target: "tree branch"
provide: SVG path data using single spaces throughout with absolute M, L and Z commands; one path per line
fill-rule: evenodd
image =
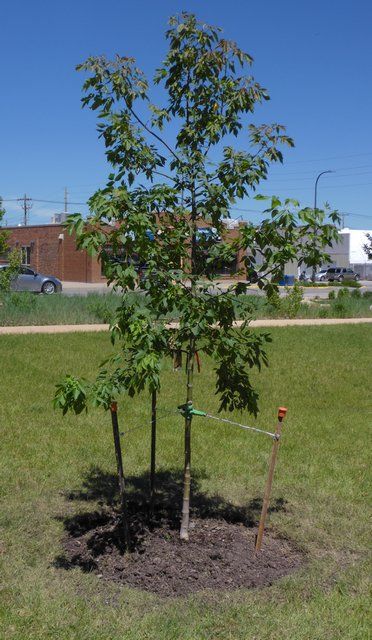
M 181 161 L 179 157 L 175 152 L 168 144 L 167 142 L 163 140 L 163 139 L 144 123 L 138 115 L 134 112 L 133 108 L 129 106 L 127 102 L 126 101 L 127 107 L 133 116 L 137 121 L 148 133 L 154 137 L 169 150 L 169 151 L 181 164 Z

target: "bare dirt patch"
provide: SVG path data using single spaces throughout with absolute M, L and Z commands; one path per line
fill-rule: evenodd
M 254 553 L 255 528 L 249 528 L 242 523 L 236 524 L 219 519 L 192 519 L 189 543 L 181 542 L 173 522 L 165 521 L 156 523 L 150 527 L 139 521 L 138 516 L 131 521 L 132 549 L 126 553 L 122 540 L 122 532 L 118 516 L 113 511 L 81 515 L 80 520 L 64 539 L 64 556 L 59 558 L 58 564 L 66 569 L 78 566 L 84 571 L 95 572 L 102 580 L 111 580 L 126 586 L 154 593 L 163 597 L 185 595 L 204 589 L 225 590 L 266 586 L 299 568 L 304 562 L 304 556 L 289 541 L 267 534 L 262 550 L 258 555 Z

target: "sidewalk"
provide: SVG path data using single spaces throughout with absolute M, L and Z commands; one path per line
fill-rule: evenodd
M 109 330 L 109 324 L 81 324 L 77 325 L 55 325 L 33 326 L 16 326 L 0 327 L 0 335 L 37 334 L 57 334 L 83 332 L 100 332 Z M 372 323 L 372 317 L 367 318 L 321 319 L 263 319 L 251 321 L 250 326 L 253 328 L 285 327 L 294 326 L 320 326 L 335 325 Z M 178 323 L 170 323 L 170 326 L 176 328 Z M 238 327 L 243 323 L 239 321 L 234 324 Z

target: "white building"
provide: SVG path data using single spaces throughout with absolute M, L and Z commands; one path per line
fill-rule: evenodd
M 331 248 L 329 252 L 332 262 L 331 266 L 350 267 L 354 269 L 360 275 L 361 279 L 365 279 L 372 280 L 372 262 L 362 248 L 367 243 L 367 233 L 372 234 L 372 230 L 366 230 L 343 228 L 339 233 L 340 241 Z
M 339 233 L 339 241 L 325 251 L 330 255 L 330 260 L 322 265 L 322 267 L 339 267 L 352 268 L 359 274 L 361 279 L 372 280 L 372 260 L 369 260 L 367 254 L 363 251 L 363 246 L 367 241 L 367 234 L 372 234 L 372 230 L 362 230 L 343 228 Z M 303 267 L 299 268 L 297 262 L 292 263 L 288 263 L 285 268 L 285 274 L 297 276 Z M 307 269 L 310 275 L 311 270 Z

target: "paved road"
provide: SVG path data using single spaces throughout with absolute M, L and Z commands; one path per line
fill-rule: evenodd
M 78 295 L 85 296 L 91 293 L 98 293 L 102 294 L 112 290 L 112 286 L 108 287 L 106 283 L 89 283 L 63 282 L 63 294 L 69 296 Z M 337 290 L 337 287 L 328 286 L 326 287 L 304 287 L 304 299 L 310 299 L 316 296 L 322 299 L 328 298 L 328 293 L 333 289 Z M 372 281 L 361 281 L 362 287 L 363 285 L 362 291 L 372 291 Z M 249 293 L 253 295 L 266 295 L 254 286 L 253 286 L 249 288 Z M 227 287 L 235 281 L 224 280 L 221 284 L 222 289 Z M 285 295 L 284 288 L 281 288 L 281 294 Z

